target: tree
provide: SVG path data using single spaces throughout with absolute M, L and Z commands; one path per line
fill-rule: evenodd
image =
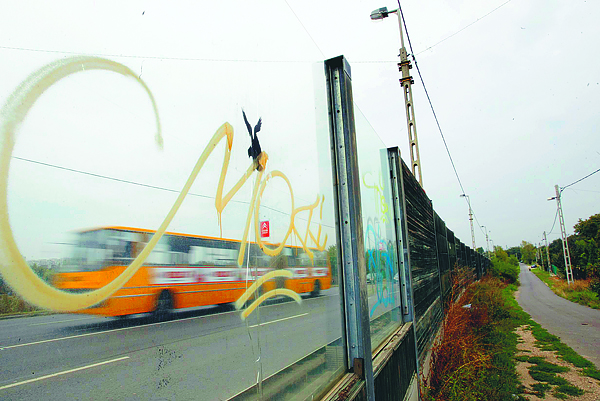
M 332 245 L 328 248 L 327 253 L 328 251 L 328 257 L 330 265 L 332 277 L 332 284 L 339 284 L 338 274 L 339 268 L 337 260 L 338 256 L 337 246 L 336 245 Z
M 508 248 L 506 251 L 509 256 L 510 256 L 514 255 L 518 260 L 522 260 L 521 249 L 522 248 L 518 246 L 515 246 Z
M 522 241 L 520 246 L 521 250 L 522 259 L 524 263 L 529 264 L 536 260 L 536 249 L 534 245 L 526 241 Z
M 494 256 L 500 261 L 504 263 L 507 263 L 509 259 L 507 252 L 503 250 L 504 249 L 500 246 L 495 246 L 494 249 Z
M 575 234 L 571 237 L 574 237 L 574 245 L 572 253 L 572 263 L 574 267 L 574 277 L 575 275 L 575 266 L 582 277 L 580 278 L 590 278 L 596 282 L 600 282 L 600 214 L 595 214 L 584 220 L 579 219 L 577 224 L 574 227 Z M 571 252 L 571 245 L 569 249 Z
M 574 229 L 577 234 L 587 239 L 594 240 L 596 244 L 600 243 L 600 214 L 596 214 L 589 217 L 588 219 L 584 220 L 579 219 L 577 224 L 575 224 Z

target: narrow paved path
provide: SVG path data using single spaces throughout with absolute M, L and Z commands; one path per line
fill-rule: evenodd
M 594 363 L 600 369 L 600 310 L 595 310 L 569 301 L 556 295 L 536 276 L 529 270 L 527 265 L 521 264 L 520 278 L 521 286 L 517 294 L 517 300 L 520 306 L 538 323 L 552 334 L 560 337 L 561 341 L 569 346 L 582 356 Z

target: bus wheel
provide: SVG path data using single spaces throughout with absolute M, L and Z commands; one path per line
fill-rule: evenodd
M 161 320 L 167 317 L 170 313 L 173 308 L 173 299 L 171 293 L 167 290 L 162 290 L 157 300 L 156 305 L 154 312 L 154 317 Z
M 316 297 L 320 295 L 321 287 L 320 282 L 321 281 L 317 280 L 315 282 L 313 291 L 311 292 L 311 296 L 314 297 Z

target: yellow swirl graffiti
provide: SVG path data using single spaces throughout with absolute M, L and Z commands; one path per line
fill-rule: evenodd
M 2 124 L 0 130 L 0 272 L 8 284 L 26 300 L 34 305 L 51 310 L 69 312 L 87 308 L 105 300 L 126 284 L 140 268 L 159 240 L 176 214 L 207 159 L 223 138 L 227 138 L 223 163 L 215 199 L 215 204 L 221 229 L 221 214 L 229 202 L 256 170 L 258 174 L 253 190 L 238 257 L 238 265 L 242 267 L 251 221 L 254 213 L 256 237 L 263 251 L 269 255 L 274 256 L 280 253 L 293 231 L 312 261 L 314 255 L 307 246 L 308 235 L 313 240 L 319 250 L 324 250 L 327 242 L 327 234 L 320 245 L 321 223 L 316 238 L 310 230 L 310 226 L 314 209 L 321 203 L 321 219 L 324 199 L 318 196 L 314 204 L 295 208 L 293 190 L 288 178 L 281 171 L 273 171 L 262 181 L 268 158 L 267 152 L 262 152 L 224 197 L 223 188 L 228 169 L 233 142 L 233 128 L 227 121 L 215 133 L 200 156 L 177 199 L 162 223 L 147 245 L 128 267 L 115 279 L 99 289 L 82 294 L 66 293 L 46 284 L 31 270 L 21 255 L 15 242 L 9 222 L 7 203 L 7 188 L 10 162 L 15 140 L 15 132 L 39 96 L 57 81 L 77 72 L 94 69 L 113 71 L 136 80 L 144 89 L 150 98 L 155 112 L 157 128 L 156 142 L 162 147 L 159 118 L 154 98 L 146 84 L 127 67 L 114 61 L 93 57 L 75 57 L 52 63 L 35 72 L 14 91 L 1 111 Z M 261 198 L 267 183 L 273 177 L 280 177 L 288 184 L 292 202 L 292 210 L 289 227 L 284 239 L 276 249 L 267 248 L 260 240 L 258 214 Z M 246 317 L 264 300 L 277 295 L 286 295 L 301 303 L 299 295 L 289 289 L 275 289 L 261 296 L 243 313 L 242 318 Z M 278 270 L 262 277 L 247 290 L 238 301 L 243 305 L 259 285 L 272 277 L 291 277 L 290 271 Z M 305 235 L 303 239 L 295 225 L 295 216 L 302 211 L 310 211 Z
M 363 183 L 367 189 L 373 189 L 375 204 L 379 204 L 379 211 L 381 214 L 381 219 L 384 224 L 387 220 L 387 215 L 389 208 L 385 198 L 384 191 L 384 187 L 383 178 L 380 171 L 379 174 L 379 182 L 376 182 L 372 185 L 368 185 L 366 177 L 372 175 L 372 172 L 368 172 L 363 175 Z
M 43 308 L 59 311 L 74 311 L 91 306 L 107 298 L 124 285 L 136 272 L 161 237 L 180 204 L 184 195 L 180 197 L 158 231 L 141 253 L 123 273 L 113 281 L 100 289 L 84 294 L 67 293 L 53 288 L 40 279 L 29 267 L 23 258 L 15 242 L 9 222 L 7 203 L 7 188 L 11 156 L 14 147 L 16 131 L 37 99 L 51 86 L 58 81 L 72 74 L 87 70 L 107 70 L 135 79 L 144 89 L 150 98 L 156 118 L 157 131 L 156 138 L 158 145 L 163 145 L 158 114 L 154 98 L 146 84 L 129 68 L 117 62 L 95 57 L 74 57 L 51 63 L 32 74 L 12 93 L 0 112 L 2 123 L 0 130 L 0 272 L 9 285 L 30 303 Z
M 249 299 L 260 287 L 263 283 L 273 278 L 280 277 L 285 277 L 289 278 L 294 275 L 288 270 L 277 270 L 268 273 L 261 277 L 252 284 L 236 302 L 235 305 L 236 309 L 240 310 Z M 262 295 L 251 304 L 248 308 L 244 310 L 241 316 L 242 320 L 244 320 L 263 302 L 267 299 L 275 296 L 284 295 L 294 299 L 297 303 L 301 304 L 302 299 L 296 292 L 286 289 L 277 288 Z

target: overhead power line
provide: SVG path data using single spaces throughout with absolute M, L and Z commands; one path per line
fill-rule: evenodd
M 577 183 L 582 181 L 587 178 L 599 172 L 600 172 L 600 169 L 597 170 L 580 179 L 566 186 L 561 188 L 561 192 L 565 189 Z
M 558 214 L 558 207 L 557 209 L 554 220 L 551 230 L 548 233 L 548 235 L 552 233 L 553 229 L 554 229 Z
M 16 156 L 12 156 L 12 158 L 23 161 L 44 166 L 85 175 L 108 180 L 133 185 L 153 189 L 175 193 L 180 193 L 181 191 L 163 187 L 146 184 L 134 181 L 117 178 L 85 171 L 61 166 Z M 262 204 L 261 207 L 279 213 L 289 216 L 291 214 Z M 188 195 L 208 199 L 215 199 L 215 197 L 207 195 L 199 194 L 188 192 Z M 231 202 L 248 205 L 251 203 L 247 201 L 232 200 Z M 322 225 L 331 228 L 335 228 L 332 226 L 321 223 Z M 298 217 L 301 220 L 307 220 L 302 218 Z
M 465 26 L 459 30 L 439 41 L 416 54 L 417 55 L 421 54 L 444 42 L 449 39 L 465 30 L 478 22 L 484 18 L 488 16 L 502 7 L 512 1 L 513 0 L 508 0 L 484 15 L 476 19 L 476 20 Z
M 406 21 L 401 7 L 400 0 L 398 0 L 398 5 L 404 27 L 406 33 L 411 55 L 427 98 L 435 120 L 444 145 L 450 160 L 453 169 L 458 182 L 463 194 L 467 193 L 466 192 L 463 185 L 450 152 L 444 135 L 428 92 L 421 72 L 419 67 L 413 50 L 411 41 L 406 24 Z M 481 232 L 485 235 L 485 232 L 482 230 L 481 225 L 476 216 L 474 212 L 472 213 L 475 219 Z M 469 198 L 465 198 L 472 211 L 472 209 Z

